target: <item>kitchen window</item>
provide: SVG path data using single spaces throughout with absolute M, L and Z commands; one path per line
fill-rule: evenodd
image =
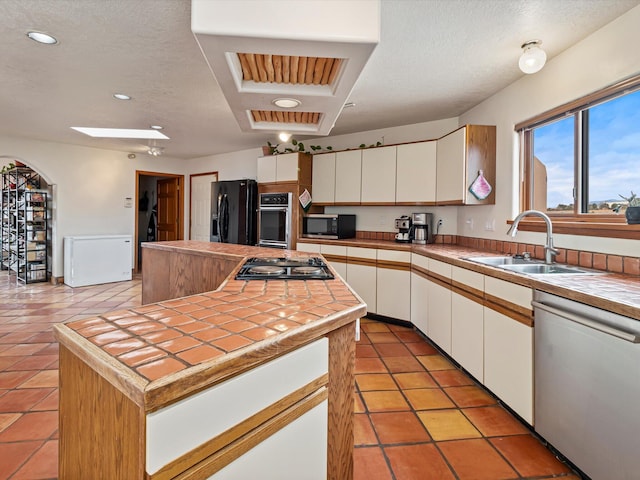
M 624 213 L 627 203 L 619 194 L 629 197 L 632 191 L 640 196 L 640 77 L 636 77 L 569 103 L 516 126 L 522 142 L 522 180 L 521 203 L 523 210 L 534 209 L 545 212 L 553 219 L 555 232 L 572 234 L 628 238 L 640 238 L 640 228 L 626 224 Z

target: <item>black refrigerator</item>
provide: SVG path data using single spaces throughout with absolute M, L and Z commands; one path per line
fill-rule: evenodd
M 250 245 L 256 245 L 257 241 L 257 181 L 249 179 L 241 180 L 212 182 L 212 214 L 210 234 L 210 242 L 217 242 Z

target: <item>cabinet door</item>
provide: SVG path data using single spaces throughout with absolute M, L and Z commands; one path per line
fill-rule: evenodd
M 447 204 L 463 204 L 465 197 L 465 190 L 466 172 L 465 168 L 466 158 L 466 126 L 442 138 L 437 141 L 436 192 L 436 202 Z
M 320 253 L 321 249 L 321 245 L 320 244 L 316 244 L 303 242 L 297 242 L 296 246 L 296 250 L 311 253 Z
M 395 203 L 396 149 L 395 145 L 388 147 L 384 147 L 365 149 L 362 152 L 362 175 L 361 198 L 361 203 Z
M 333 204 L 335 200 L 336 166 L 336 153 L 313 155 L 312 174 L 312 182 L 313 202 L 316 204 Z
M 451 354 L 453 358 L 478 380 L 482 383 L 484 375 L 484 336 L 483 305 L 456 292 L 452 292 L 452 313 Z
M 358 150 L 356 151 L 346 151 L 336 153 L 335 190 L 335 203 L 354 203 L 359 204 L 361 197 L 361 158 L 362 152 Z
M 377 253 L 375 249 L 370 249 L 358 247 L 347 247 L 347 273 L 346 278 L 347 282 L 363 300 L 367 305 L 367 311 L 371 313 L 376 313 L 377 280 L 376 267 L 376 259 Z
M 276 181 L 276 169 L 277 155 L 258 157 L 257 170 L 257 179 L 258 183 L 271 183 Z
M 278 155 L 276 157 L 276 181 L 281 182 L 298 181 L 298 167 L 299 153 L 288 153 L 290 154 Z
M 377 288 L 376 313 L 400 320 L 410 321 L 410 298 L 411 290 L 410 283 L 411 279 L 410 266 L 411 256 L 410 252 L 385 250 L 378 250 L 377 263 L 378 261 L 377 274 Z
M 441 285 L 428 280 L 428 288 L 427 292 L 428 296 L 428 332 L 427 330 L 428 337 L 447 353 L 451 355 L 451 290 Z
M 533 425 L 533 328 L 532 328 L 490 308 L 484 306 L 484 384 L 511 408 L 529 423 Z
M 346 281 L 347 273 L 347 246 L 322 244 L 320 247 L 320 252 L 341 277 Z
M 397 146 L 396 171 L 396 202 L 429 203 L 436 201 L 436 161 L 437 141 L 428 141 Z
M 418 273 L 413 272 L 411 275 L 411 308 L 410 313 L 411 323 L 423 333 L 427 336 L 428 328 L 428 285 L 429 281 Z

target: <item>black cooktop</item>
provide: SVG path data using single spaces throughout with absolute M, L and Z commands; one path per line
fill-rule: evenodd
M 238 280 L 269 280 L 273 279 L 280 280 L 324 280 L 333 279 L 334 277 L 324 261 L 318 257 L 299 257 L 295 258 L 275 257 L 255 257 L 247 260 L 234 278 Z

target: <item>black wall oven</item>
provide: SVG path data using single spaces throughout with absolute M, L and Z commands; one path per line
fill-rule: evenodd
M 258 212 L 258 224 L 259 231 L 258 246 L 287 249 L 291 248 L 292 201 L 292 193 L 260 193 Z

